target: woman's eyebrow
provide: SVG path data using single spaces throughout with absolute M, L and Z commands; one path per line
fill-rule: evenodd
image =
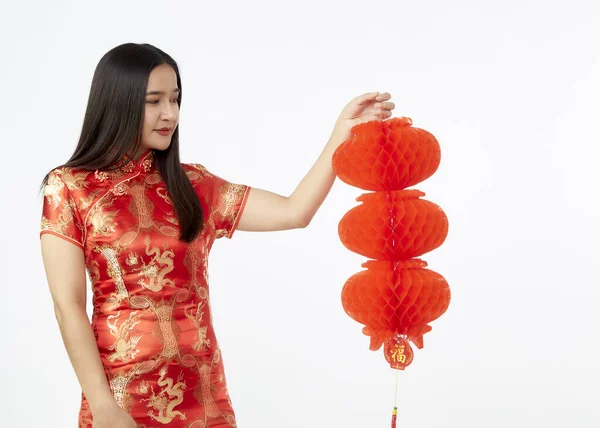
M 161 95 L 165 93 L 164 91 L 150 91 L 145 95 Z M 177 88 L 172 90 L 173 93 L 179 93 L 181 89 Z

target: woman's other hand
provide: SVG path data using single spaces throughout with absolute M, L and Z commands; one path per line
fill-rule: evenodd
M 92 428 L 137 428 L 137 424 L 133 418 L 125 411 L 115 403 L 107 408 L 98 409 L 95 413 L 93 411 L 93 423 Z

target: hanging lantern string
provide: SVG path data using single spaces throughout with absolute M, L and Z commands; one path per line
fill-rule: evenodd
M 396 383 L 395 390 L 394 407 L 396 408 L 397 403 L 397 399 L 398 383 L 398 375 L 399 371 L 400 370 L 396 369 Z
M 397 368 L 396 370 L 396 384 L 395 389 L 394 408 L 392 414 L 392 419 L 391 428 L 396 428 L 397 410 L 397 400 L 398 380 L 398 374 L 399 370 Z

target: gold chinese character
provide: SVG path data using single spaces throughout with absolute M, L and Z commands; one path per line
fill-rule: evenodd
M 404 345 L 400 346 L 401 347 L 396 348 L 392 356 L 393 360 L 397 362 L 404 363 L 406 362 L 406 356 L 404 353 L 404 349 L 405 349 Z

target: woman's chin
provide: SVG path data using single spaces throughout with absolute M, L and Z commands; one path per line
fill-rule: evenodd
M 152 141 L 152 143 L 147 145 L 149 146 L 148 147 L 154 150 L 158 150 L 161 151 L 166 150 L 169 146 L 171 142 L 170 139 L 164 139 L 167 141 Z

